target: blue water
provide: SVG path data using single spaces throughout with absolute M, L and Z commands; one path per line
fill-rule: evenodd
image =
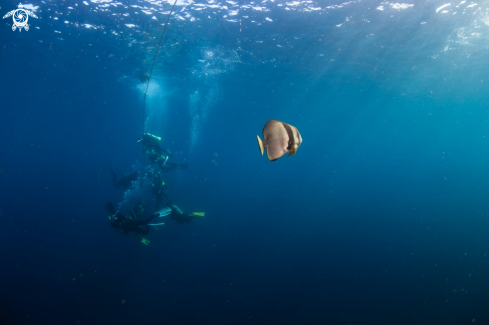
M 489 193 L 488 70 L 489 8 L 486 3 L 429 1 L 391 2 L 383 1 L 315 2 L 179 1 L 169 23 L 150 81 L 143 118 L 143 88 L 138 73 L 149 70 L 171 3 L 155 1 L 66 1 L 33 1 L 27 6 L 38 18 L 29 17 L 30 30 L 12 31 L 13 17 L 3 19 L 0 28 L 0 223 L 0 324 L 470 324 L 489 323 L 488 304 L 489 237 Z M 164 174 L 169 196 L 184 212 L 204 211 L 206 216 L 181 226 L 167 218 L 165 227 L 150 230 L 146 247 L 135 234 L 123 234 L 110 227 L 104 207 L 107 202 L 124 205 L 124 191 L 114 188 L 109 167 L 119 173 L 142 169 L 143 153 L 138 142 L 143 131 L 162 136 L 161 145 L 174 153 L 174 162 L 188 163 L 189 168 Z M 274 118 L 297 126 L 304 140 L 296 155 L 273 162 L 260 155 L 256 140 L 267 120 Z M 15 0 L 0 3 L 1 16 L 19 7 Z

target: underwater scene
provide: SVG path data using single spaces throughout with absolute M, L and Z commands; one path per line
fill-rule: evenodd
M 341 324 L 489 324 L 489 2 L 434 0 L 394 2 L 383 0 L 317 0 L 295 1 L 269 0 L 31 0 L 24 2 L 2 0 L 0 34 L 0 325 L 73 324 Z

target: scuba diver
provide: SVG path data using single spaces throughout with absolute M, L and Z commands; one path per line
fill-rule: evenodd
M 128 215 L 124 216 L 120 211 L 116 211 L 112 203 L 110 201 L 106 206 L 106 210 L 109 216 L 108 218 L 110 223 L 114 229 L 119 229 L 122 233 L 126 234 L 132 231 L 138 234 L 143 235 L 147 235 L 150 227 L 161 226 L 165 223 L 152 224 L 150 223 L 153 219 L 166 216 L 171 213 L 171 208 L 165 208 L 149 216 L 146 216 L 147 213 L 144 209 L 144 205 L 137 204 L 132 210 L 134 216 Z
M 138 140 L 138 142 L 142 143 L 143 147 L 147 155 L 153 154 L 156 155 L 161 155 L 164 153 L 168 154 L 166 155 L 171 155 L 170 151 L 166 149 L 162 149 L 159 144 L 159 141 L 161 141 L 161 137 L 156 136 L 148 133 L 144 133 L 142 139 Z
M 137 180 L 139 173 L 140 172 L 134 171 L 124 174 L 120 180 L 117 180 L 117 174 L 109 167 L 110 170 L 113 176 L 113 185 L 118 189 L 123 188 L 121 189 L 127 190 L 131 185 L 133 181 Z
M 188 169 L 188 164 L 182 164 L 168 163 L 169 157 L 174 155 L 170 151 L 166 149 L 162 149 L 159 144 L 159 140 L 160 142 L 162 138 L 148 133 L 144 133 L 142 139 L 138 140 L 138 142 L 142 143 L 145 154 L 148 156 L 150 163 L 156 163 L 160 168 L 163 172 L 167 172 L 173 169 Z

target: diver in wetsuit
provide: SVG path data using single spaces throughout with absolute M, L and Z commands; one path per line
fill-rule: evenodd
M 159 140 L 160 142 L 162 138 L 148 133 L 144 133 L 142 139 L 138 140 L 138 142 L 142 143 L 145 154 L 148 156 L 150 163 L 156 163 L 160 168 L 163 172 L 167 172 L 173 169 L 188 169 L 188 164 L 183 164 L 169 163 L 168 160 L 170 156 L 173 156 L 170 151 L 166 149 L 162 149 L 159 144 Z
M 149 157 L 151 162 L 155 162 L 164 154 L 167 156 L 171 155 L 170 151 L 166 149 L 162 149 L 159 144 L 159 141 L 161 141 L 161 137 L 156 136 L 148 133 L 144 133 L 143 136 L 138 142 L 142 144 L 145 152 L 148 156 Z
M 129 215 L 124 216 L 121 212 L 115 210 L 113 205 L 110 201 L 106 206 L 106 210 L 109 216 L 108 218 L 111 225 L 114 229 L 119 229 L 122 233 L 126 234 L 132 231 L 138 234 L 143 235 L 147 235 L 150 227 L 155 226 L 163 225 L 163 223 L 155 224 L 149 224 L 154 218 L 161 217 L 168 215 L 171 211 L 167 208 L 161 210 L 147 217 L 140 218 L 146 214 L 145 210 L 141 213 L 142 210 L 138 207 L 136 207 L 136 211 L 132 208 L 133 216 Z

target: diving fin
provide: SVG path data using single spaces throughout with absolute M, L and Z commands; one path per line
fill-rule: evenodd
M 167 208 L 169 207 L 162 209 L 155 213 L 158 214 L 158 217 L 163 217 L 169 215 L 171 212 L 171 208 Z
M 189 216 L 194 217 L 205 217 L 205 212 L 194 212 L 190 214 L 189 215 Z

